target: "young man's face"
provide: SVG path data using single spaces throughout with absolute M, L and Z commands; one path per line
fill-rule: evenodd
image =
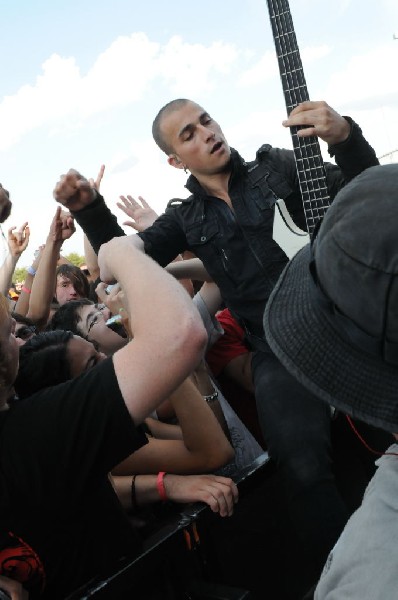
M 67 302 L 81 299 L 80 295 L 77 291 L 70 279 L 62 275 L 57 275 L 56 294 L 56 298 L 58 302 L 61 306 Z
M 82 373 L 87 371 L 106 358 L 105 354 L 97 351 L 92 343 L 78 336 L 73 336 L 67 345 L 67 357 L 69 362 L 70 372 L 73 379 Z
M 78 309 L 78 313 L 80 318 L 78 328 L 82 335 L 90 341 L 95 342 L 101 352 L 108 356 L 125 346 L 128 340 L 109 328 L 105 323 L 110 316 L 110 310 L 103 305 L 94 304 L 90 305 L 85 305 Z
M 192 102 L 188 102 L 177 109 L 167 114 L 162 118 L 160 126 L 163 137 L 169 146 L 173 148 L 174 153 L 169 156 L 169 163 L 178 168 L 186 167 L 193 174 L 200 179 L 201 174 L 206 176 L 224 172 L 229 164 L 230 156 L 230 149 L 220 127 L 203 108 Z

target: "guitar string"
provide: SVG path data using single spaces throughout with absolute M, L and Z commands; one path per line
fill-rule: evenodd
M 276 0 L 277 12 L 268 1 L 272 25 L 272 11 L 274 19 L 274 34 L 275 44 L 281 46 L 277 49 L 278 59 L 280 61 L 282 81 L 284 85 L 285 98 L 289 114 L 291 109 L 299 103 L 309 99 L 300 57 L 289 7 L 287 2 L 280 2 Z M 329 204 L 328 193 L 325 183 L 325 173 L 318 140 L 314 137 L 304 139 L 297 137 L 297 128 L 293 128 L 296 130 L 293 134 L 297 142 L 294 147 L 298 150 L 295 154 L 297 170 L 309 170 L 312 176 L 312 182 L 302 182 L 299 178 L 308 230 L 310 234 L 316 223 L 324 214 Z M 308 152 L 309 148 L 314 155 L 312 163 Z M 313 175 L 314 170 L 317 176 Z M 312 200 L 311 195 L 315 196 Z
M 291 63 L 294 57 L 291 52 L 291 48 L 288 43 L 287 35 L 291 28 L 286 22 L 286 16 L 284 13 L 284 8 L 276 2 L 277 13 L 275 15 L 275 26 L 280 35 L 275 39 L 279 44 L 279 57 L 281 67 L 282 83 L 284 83 L 284 91 L 288 115 L 293 107 L 297 105 L 299 100 L 297 96 L 300 90 L 297 71 L 292 69 L 297 65 Z M 305 167 L 303 159 L 303 154 L 300 141 L 297 136 L 294 147 L 295 151 L 296 166 L 299 171 L 298 160 L 301 160 L 301 168 Z M 305 210 L 305 216 L 307 223 L 307 229 L 311 232 L 312 223 L 309 217 L 308 210 Z M 307 195 L 302 188 L 300 176 L 299 180 L 302 196 L 304 202 Z M 292 135 L 296 135 L 296 127 L 291 131 Z M 305 203 L 303 208 L 306 209 Z
M 284 9 L 276 0 L 276 10 L 273 15 L 274 19 L 274 36 L 278 57 L 284 91 L 288 115 L 293 107 L 298 104 L 298 99 L 296 94 L 300 89 L 296 71 L 293 72 L 293 67 L 290 60 L 291 55 L 291 49 L 286 42 L 286 34 L 291 30 L 286 23 L 286 16 L 282 22 L 284 15 Z M 301 167 L 305 167 L 303 159 L 303 155 L 300 141 L 296 134 L 296 127 L 291 130 L 292 135 L 296 136 L 294 147 L 295 151 L 296 167 L 299 172 L 299 166 L 297 161 L 301 159 L 302 163 Z M 301 179 L 299 176 L 299 180 L 305 212 L 305 216 L 307 223 L 307 228 L 311 234 L 313 215 L 311 210 L 311 217 L 308 213 L 308 208 L 305 204 L 305 200 L 308 190 L 303 189 L 301 183 Z M 294 81 L 294 73 L 296 76 L 296 81 Z
M 288 86 L 287 93 L 292 108 L 294 97 L 294 105 L 309 99 L 303 70 L 300 66 L 301 61 L 295 36 L 293 24 L 287 2 L 283 7 L 281 2 L 278 7 L 280 20 L 280 28 L 284 32 L 281 38 L 282 42 L 282 61 L 286 72 L 287 65 L 290 77 L 286 76 Z M 311 175 L 311 181 L 304 188 L 302 187 L 303 201 L 307 203 L 306 210 L 307 226 L 310 232 L 316 221 L 320 217 L 319 194 L 321 190 L 319 175 L 319 167 L 316 163 L 316 157 L 313 157 L 313 164 L 311 161 L 308 150 L 313 145 L 316 149 L 318 144 L 307 138 L 305 139 L 297 137 L 297 127 L 295 133 L 298 146 L 296 159 L 297 169 L 307 170 Z M 309 197 L 309 201 L 304 200 L 307 195 Z M 314 177 L 314 169 L 318 177 Z M 311 202 L 311 195 L 315 196 Z

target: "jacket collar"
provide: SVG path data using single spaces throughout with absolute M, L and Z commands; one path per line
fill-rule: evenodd
M 231 171 L 230 182 L 233 180 L 235 175 L 243 171 L 246 165 L 245 161 L 243 159 L 235 149 L 231 147 L 231 160 L 230 158 Z M 197 179 L 194 175 L 190 175 L 185 185 L 185 186 L 192 194 L 197 195 L 203 197 L 208 196 Z

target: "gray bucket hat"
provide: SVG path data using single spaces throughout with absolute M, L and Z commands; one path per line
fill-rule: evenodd
M 329 209 L 313 242 L 297 253 L 284 270 L 267 304 L 264 316 L 265 334 L 272 349 L 290 373 L 318 397 L 350 416 L 391 432 L 398 433 L 398 164 L 370 167 L 342 189 Z

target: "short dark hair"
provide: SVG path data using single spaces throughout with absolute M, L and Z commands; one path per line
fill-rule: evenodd
M 15 390 L 20 399 L 25 398 L 44 388 L 56 385 L 62 383 L 71 379 L 71 375 L 69 363 L 66 356 L 67 352 L 67 342 L 74 337 L 71 331 L 61 331 L 57 330 L 53 331 L 42 332 L 33 337 L 20 347 L 19 352 L 19 368 L 17 377 L 14 384 Z
M 81 318 L 78 311 L 82 306 L 95 305 L 92 301 L 84 297 L 83 299 L 70 301 L 59 307 L 53 315 L 46 328 L 47 331 L 58 330 L 70 331 L 74 334 L 83 337 L 82 333 L 78 327 Z
M 69 279 L 78 293 L 82 298 L 88 298 L 90 294 L 90 287 L 89 282 L 86 276 L 80 268 L 72 264 L 62 264 L 57 267 L 56 273 L 57 277 L 60 276 Z
M 188 103 L 193 102 L 189 99 L 179 98 L 181 99 L 176 99 L 169 102 L 160 109 L 153 122 L 152 127 L 152 134 L 155 141 L 159 148 L 168 155 L 172 154 L 174 151 L 172 147 L 168 145 L 164 139 L 163 135 L 161 131 L 161 123 L 163 118 L 167 115 L 183 106 Z

